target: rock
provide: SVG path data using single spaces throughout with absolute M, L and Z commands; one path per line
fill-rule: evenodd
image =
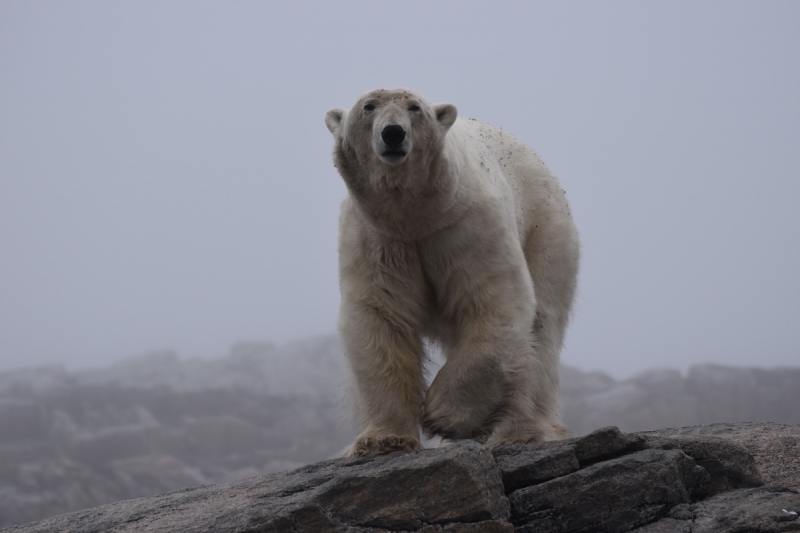
M 645 446 L 645 439 L 638 435 L 622 434 L 617 427 L 612 426 L 599 429 L 584 437 L 578 438 L 575 442 L 575 453 L 577 458 L 581 464 L 591 463 L 601 459 L 610 458 L 623 453 L 643 449 Z
M 553 479 L 576 471 L 580 468 L 578 459 L 575 454 L 575 446 L 572 442 L 563 443 L 558 442 L 527 445 L 511 445 L 502 447 L 493 453 L 501 474 L 505 492 L 510 493 L 518 489 Z
M 502 483 L 491 456 L 486 449 L 474 442 L 466 441 L 440 451 L 430 450 L 415 454 L 374 458 L 366 461 L 360 469 L 348 463 L 343 463 L 349 471 L 317 497 L 318 504 L 327 509 L 343 523 L 395 530 L 416 529 L 427 523 L 468 522 L 496 519 L 507 519 L 509 512 L 507 500 L 502 497 Z
M 678 516 L 665 518 L 659 521 L 634 530 L 638 533 L 671 533 L 675 532 L 698 533 L 749 532 L 766 533 L 792 531 L 800 531 L 800 488 L 761 487 L 761 488 L 737 490 L 719 494 L 705 501 L 688 506 L 687 513 Z
M 613 457 L 624 452 L 643 449 L 646 441 L 642 436 L 622 434 L 617 427 L 606 427 L 585 436 L 562 441 L 525 445 L 513 445 L 503 446 L 494 452 L 494 456 L 501 473 L 506 493 L 568 474 L 577 470 L 583 465 L 605 458 Z
M 694 490 L 693 495 L 694 499 L 704 499 L 708 497 L 731 489 L 749 487 L 757 487 L 763 485 L 763 481 L 757 469 L 754 458 L 746 449 L 741 446 L 717 437 L 705 437 L 701 438 L 684 435 L 680 435 L 672 438 L 652 437 L 645 439 L 649 448 L 680 449 L 693 458 L 708 473 L 708 478 L 697 485 Z
M 420 530 L 427 525 L 429 531 L 470 531 L 468 525 L 483 522 L 484 530 L 508 531 L 509 506 L 503 492 L 500 476 L 488 451 L 477 443 L 466 441 L 446 448 L 366 458 L 354 461 L 332 460 L 285 473 L 226 484 L 196 487 L 152 497 L 115 503 L 5 530 L 9 532 L 41 532 L 137 531 L 236 532 L 254 531 L 265 532 L 302 531 L 316 532 L 349 530 L 354 531 Z
M 734 424 L 722 423 L 650 431 L 641 434 L 647 438 L 660 437 L 695 436 L 702 439 L 717 437 L 740 446 L 748 451 L 753 457 L 764 483 L 788 486 L 800 486 L 800 425 L 790 425 L 767 422 L 742 422 Z
M 513 533 L 514 529 L 513 525 L 507 522 L 486 521 L 471 523 L 451 524 L 444 526 L 427 526 L 418 531 L 421 533 L 436 533 L 440 532 L 445 533 Z
M 669 509 L 676 505 L 690 502 L 691 491 L 704 473 L 690 457 L 678 450 L 644 450 L 596 464 L 559 478 L 516 491 L 509 496 L 512 514 L 512 523 L 523 531 L 591 532 L 608 530 L 613 531 L 625 531 L 665 516 Z
M 466 441 L 440 448 L 348 460 L 331 460 L 284 473 L 217 485 L 201 486 L 142 499 L 123 501 L 4 530 L 8 533 L 59 533 L 180 531 L 195 532 L 326 532 L 381 533 L 402 531 L 419 533 L 604 532 L 703 532 L 800 531 L 800 486 L 761 486 L 760 468 L 769 457 L 754 458 L 749 449 L 767 450 L 770 437 L 779 440 L 800 430 L 797 426 L 722 424 L 625 435 L 616 428 L 607 427 L 585 436 L 556 442 L 502 447 L 492 453 L 476 442 Z M 799 458 L 772 459 L 776 470 Z

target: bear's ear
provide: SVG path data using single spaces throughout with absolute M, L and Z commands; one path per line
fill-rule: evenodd
M 335 108 L 327 112 L 325 119 L 325 123 L 327 127 L 334 137 L 338 137 L 341 131 L 342 126 L 345 114 L 345 111 L 339 108 Z
M 453 105 L 448 103 L 436 104 L 433 108 L 437 121 L 443 128 L 446 132 L 453 124 L 457 117 L 457 108 Z

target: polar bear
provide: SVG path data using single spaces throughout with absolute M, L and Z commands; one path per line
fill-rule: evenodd
M 324 120 L 334 139 L 334 163 L 349 190 L 340 213 L 339 258 L 341 301 L 339 327 L 352 378 L 352 386 L 360 433 L 347 452 L 351 456 L 379 454 L 396 450 L 421 448 L 420 431 L 447 439 L 475 439 L 490 446 L 561 439 L 571 435 L 557 415 L 559 356 L 576 286 L 580 244 L 563 189 L 535 153 L 510 134 L 474 119 L 457 119 L 457 108 L 449 103 L 433 105 L 411 89 L 374 90 L 361 96 L 350 111 L 331 109 Z M 440 345 L 447 359 L 426 391 L 424 340 Z

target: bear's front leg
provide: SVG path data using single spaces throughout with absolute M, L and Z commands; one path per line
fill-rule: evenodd
M 349 361 L 356 414 L 360 420 L 361 431 L 355 441 L 346 451 L 347 456 L 361 456 L 379 454 L 400 450 L 421 449 L 419 434 L 419 421 L 421 413 L 424 387 L 422 366 L 423 346 L 418 335 L 400 325 L 389 309 L 383 310 L 377 306 L 365 306 L 344 300 L 340 316 L 340 325 L 345 350 Z

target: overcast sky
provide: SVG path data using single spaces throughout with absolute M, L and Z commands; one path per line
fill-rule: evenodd
M 44 2 L 8 0 L 0 3 L 0 369 L 56 363 L 71 367 L 101 364 L 132 354 L 171 347 L 185 357 L 223 355 L 237 341 L 284 341 L 335 331 L 339 295 L 336 266 L 338 204 L 346 191 L 331 162 L 332 140 L 322 121 L 328 108 L 350 107 L 360 94 L 374 88 L 411 87 L 435 102 L 452 101 L 463 115 L 501 126 L 537 150 L 565 187 L 582 237 L 583 256 L 578 299 L 563 358 L 566 363 L 623 377 L 652 366 L 684 368 L 702 362 L 757 366 L 800 365 L 800 2 L 356 2 Z

